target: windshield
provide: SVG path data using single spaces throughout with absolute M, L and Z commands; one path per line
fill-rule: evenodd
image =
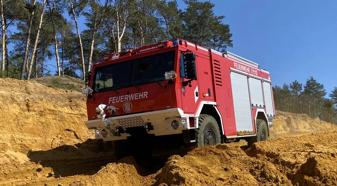
M 96 69 L 96 73 L 94 79 L 94 85 L 93 89 L 97 92 L 100 92 L 108 90 L 113 90 L 133 86 L 131 85 L 136 85 L 148 83 L 165 80 L 165 72 L 168 72 L 174 70 L 174 51 L 147 57 L 119 63 L 108 66 L 106 66 Z

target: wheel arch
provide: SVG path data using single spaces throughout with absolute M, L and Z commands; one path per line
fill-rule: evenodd
M 268 131 L 268 135 L 270 134 L 269 129 L 268 121 L 265 111 L 263 109 L 259 109 L 256 111 L 255 122 L 256 124 L 257 119 L 260 119 L 265 121 L 267 125 Z M 256 126 L 257 128 L 257 125 Z
M 218 110 L 215 106 L 215 105 L 208 104 L 204 104 L 199 115 L 198 116 L 201 114 L 206 114 L 210 115 L 215 118 L 215 119 L 217 122 L 218 126 L 221 131 L 222 135 L 221 133 L 222 138 L 224 135 L 224 130 L 222 122 L 222 118 Z

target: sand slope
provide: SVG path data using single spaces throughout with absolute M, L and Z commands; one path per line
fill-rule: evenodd
M 22 81 L 10 79 L 0 79 L 0 125 L 1 129 L 0 142 L 0 185 L 228 185 L 278 185 L 311 185 L 337 185 L 337 129 L 335 125 L 311 118 L 305 115 L 279 112 L 275 120 L 270 140 L 257 143 L 249 148 L 244 141 L 211 147 L 194 149 L 184 154 L 176 154 L 163 161 L 153 161 L 154 167 L 160 167 L 150 171 L 137 163 L 133 157 L 126 157 L 117 160 L 111 151 L 102 151 L 98 142 L 92 139 L 92 133 L 86 129 L 84 122 L 86 118 L 85 98 L 78 92 L 59 89 L 46 86 L 34 81 Z

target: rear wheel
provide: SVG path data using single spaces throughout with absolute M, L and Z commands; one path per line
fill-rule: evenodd
M 212 116 L 204 114 L 201 114 L 199 118 L 199 127 L 196 132 L 197 142 L 198 147 L 203 147 L 203 146 L 220 144 L 221 142 L 221 137 L 220 132 L 217 121 Z
M 257 119 L 257 141 L 263 141 L 267 140 L 268 136 L 268 129 L 267 124 L 265 120 Z
M 257 119 L 256 121 L 257 125 L 257 132 L 256 137 L 251 138 L 247 139 L 248 144 L 249 146 L 258 141 L 263 141 L 267 140 L 269 135 L 267 123 L 265 120 L 261 119 Z

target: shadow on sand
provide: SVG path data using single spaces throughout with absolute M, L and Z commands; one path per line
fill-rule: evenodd
M 54 171 L 54 177 L 65 176 L 69 176 L 81 174 L 88 175 L 92 175 L 101 169 L 101 167 L 109 163 L 115 162 L 117 161 L 112 151 L 104 151 L 102 150 L 100 142 L 96 140 L 89 140 L 72 146 L 70 145 L 63 145 L 53 149 L 42 151 L 29 151 L 27 155 L 30 159 L 32 161 L 40 164 L 44 167 L 51 167 Z
M 51 167 L 54 172 L 54 177 L 80 175 L 92 175 L 98 172 L 103 167 L 109 163 L 126 163 L 135 166 L 139 174 L 143 176 L 155 173 L 164 166 L 166 161 L 171 155 L 178 154 L 183 156 L 187 152 L 186 148 L 177 147 L 175 142 L 169 141 L 166 139 L 156 138 L 155 140 L 151 139 L 145 140 L 129 140 L 126 142 L 117 146 L 110 143 L 102 143 L 102 141 L 90 139 L 84 142 L 72 146 L 70 145 L 64 145 L 53 149 L 42 151 L 29 151 L 27 155 L 31 161 L 41 164 L 44 167 Z M 115 153 L 113 149 L 116 149 L 123 153 Z

